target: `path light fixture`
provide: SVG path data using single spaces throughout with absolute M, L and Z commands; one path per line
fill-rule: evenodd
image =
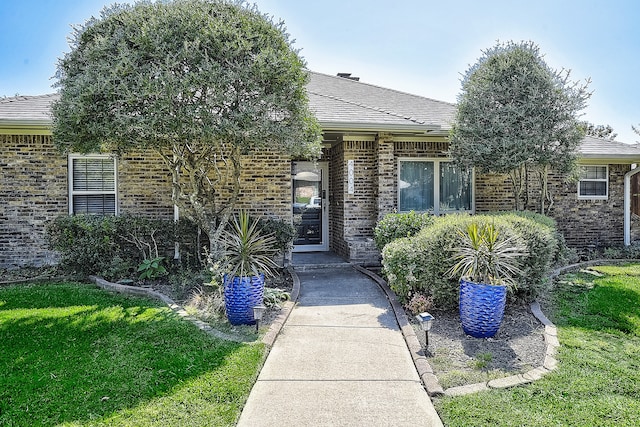
M 425 349 L 429 346 L 429 336 L 428 334 L 430 330 L 435 319 L 432 315 L 427 312 L 423 312 L 415 316 L 418 321 L 419 321 L 422 328 L 425 332 L 425 341 L 426 339 Z
M 262 319 L 263 315 L 266 311 L 267 307 L 263 305 L 253 306 L 253 315 L 256 325 L 256 333 L 258 332 L 259 328 L 259 324 Z

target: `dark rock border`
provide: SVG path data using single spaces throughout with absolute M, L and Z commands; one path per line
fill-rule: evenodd
M 444 395 L 451 396 L 457 396 L 495 388 L 505 388 L 523 384 L 537 380 L 558 366 L 558 362 L 554 357 L 560 344 L 557 338 L 557 329 L 542 312 L 538 301 L 531 304 L 532 314 L 545 326 L 544 337 L 546 345 L 544 364 L 525 373 L 478 383 L 451 388 L 444 390 L 427 359 L 422 346 L 419 342 L 414 329 L 410 324 L 404 309 L 399 303 L 395 294 L 384 280 L 374 273 L 359 266 L 353 266 L 358 270 L 374 280 L 386 294 L 392 307 L 417 371 L 428 394 L 432 397 Z
M 533 314 L 544 326 L 544 339 L 546 346 L 544 361 L 542 365 L 525 373 L 463 386 L 454 387 L 444 390 L 440 384 L 425 356 L 424 351 L 412 327 L 409 322 L 403 307 L 399 303 L 395 294 L 389 287 L 385 280 L 373 272 L 358 265 L 353 265 L 356 269 L 374 280 L 386 294 L 392 307 L 417 371 L 428 394 L 432 397 L 445 395 L 450 396 L 459 396 L 486 390 L 512 387 L 536 381 L 558 367 L 558 362 L 555 357 L 560 344 L 557 334 L 557 328 L 543 313 L 538 301 L 534 301 L 530 306 Z M 596 265 L 614 265 L 624 263 L 639 263 L 640 259 L 599 259 L 573 264 L 556 269 L 547 277 L 551 281 L 562 274 Z
M 125 285 L 111 282 L 95 276 L 90 276 L 89 279 L 99 287 L 105 290 L 115 292 L 132 295 L 152 298 L 161 301 L 182 318 L 192 323 L 201 330 L 214 337 L 229 341 L 240 342 L 246 342 L 236 336 L 219 331 L 213 328 L 208 324 L 188 314 L 185 309 L 169 297 L 159 292 L 149 288 Z M 270 349 L 289 316 L 298 299 L 300 288 L 300 279 L 292 268 L 286 268 L 293 280 L 293 288 L 290 300 L 286 302 L 278 315 L 271 324 L 261 341 Z

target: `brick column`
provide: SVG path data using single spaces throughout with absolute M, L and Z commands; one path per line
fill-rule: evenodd
M 395 179 L 394 144 L 391 134 L 378 134 L 377 139 L 377 183 L 378 187 L 377 198 L 377 216 L 379 221 L 385 214 L 393 212 L 396 208 L 396 200 Z

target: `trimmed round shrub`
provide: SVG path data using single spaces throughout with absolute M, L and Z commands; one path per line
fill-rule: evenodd
M 411 211 L 407 213 L 393 213 L 385 215 L 377 224 L 374 230 L 374 239 L 378 250 L 382 251 L 385 245 L 398 238 L 410 237 L 416 234 L 423 228 L 432 224 L 435 217 L 427 213 L 418 213 Z
M 556 220 L 552 218 L 542 214 L 536 212 L 528 211 L 502 211 L 498 212 L 491 212 L 486 215 L 498 215 L 515 216 L 527 219 L 548 227 L 555 230 L 557 226 Z
M 517 233 L 521 235 L 526 245 L 528 253 L 523 259 L 520 267 L 523 273 L 518 280 L 518 285 L 515 291 L 518 296 L 524 299 L 538 295 L 545 288 L 548 273 L 551 269 L 559 249 L 559 244 L 556 234 L 555 226 L 551 227 L 548 221 L 537 221 L 518 214 L 503 215 L 503 218 L 510 222 Z
M 396 240 L 385 246 L 382 252 L 383 273 L 387 279 L 390 287 L 405 304 L 415 292 L 419 292 L 433 297 L 435 306 L 454 309 L 458 303 L 459 278 L 450 278 L 449 270 L 455 264 L 454 249 L 458 243 L 459 236 L 457 230 L 466 229 L 471 222 L 493 223 L 505 238 L 519 238 L 523 240 L 529 253 L 522 258 L 520 267 L 524 273 L 516 278 L 518 285 L 515 295 L 519 298 L 527 298 L 537 292 L 542 286 L 556 253 L 558 245 L 554 230 L 541 222 L 515 215 L 449 215 L 435 218 L 433 224 L 423 229 L 414 236 Z

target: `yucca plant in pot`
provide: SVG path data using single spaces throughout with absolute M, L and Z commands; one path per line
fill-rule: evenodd
M 259 221 L 252 219 L 244 210 L 230 220 L 230 229 L 225 231 L 223 235 L 223 242 L 225 246 L 224 267 L 225 274 L 223 279 L 224 289 L 225 308 L 229 322 L 234 325 L 247 324 L 256 324 L 253 315 L 253 307 L 263 304 L 265 277 L 273 276 L 277 265 L 273 258 L 278 251 L 274 234 L 263 234 L 259 226 Z
M 519 268 L 519 259 L 527 254 L 527 249 L 518 235 L 505 236 L 493 223 L 481 223 L 474 221 L 467 225 L 466 230 L 458 230 L 458 243 L 454 249 L 453 259 L 457 261 L 450 271 L 451 276 L 460 278 L 459 306 L 462 328 L 466 334 L 479 338 L 492 337 L 497 333 L 503 318 L 508 288 L 516 285 L 514 280 L 521 272 Z

